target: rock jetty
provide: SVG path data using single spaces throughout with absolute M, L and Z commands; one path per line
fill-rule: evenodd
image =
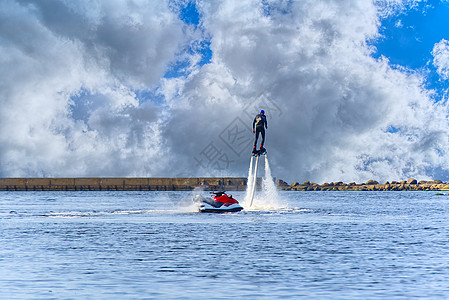
M 357 183 L 353 182 L 349 183 L 337 182 L 333 182 L 320 184 L 307 181 L 302 183 L 296 182 L 290 185 L 279 178 L 276 182 L 278 189 L 289 191 L 444 191 L 449 190 L 449 183 L 445 183 L 440 180 L 424 181 L 418 181 L 415 179 L 411 178 L 403 181 L 388 181 L 382 184 L 374 180 L 369 180 L 365 183 Z

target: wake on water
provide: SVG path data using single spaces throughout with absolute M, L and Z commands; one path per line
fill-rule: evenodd
M 256 189 L 251 206 L 251 197 L 255 182 L 254 177 L 258 175 L 255 173 L 255 167 L 254 162 L 256 160 L 251 157 L 247 180 L 247 186 L 244 199 L 241 202 L 238 198 L 240 205 L 244 207 L 245 210 L 283 210 L 288 208 L 287 202 L 280 196 L 278 192 L 272 176 L 270 167 L 267 155 L 264 155 L 264 176 L 262 179 L 261 185 L 256 183 Z M 180 207 L 181 212 L 187 212 L 198 211 L 198 205 L 191 201 L 197 196 L 208 197 L 203 189 L 198 186 L 188 197 L 189 201 L 185 201 L 182 202 L 185 204 Z M 190 204 L 185 206 L 186 202 Z M 260 191 L 257 190 L 260 187 Z
M 255 165 L 253 157 L 251 157 L 247 180 L 247 186 L 244 199 L 242 200 L 237 199 L 244 208 L 245 211 L 255 211 L 278 210 L 288 209 L 287 203 L 279 194 L 273 179 L 267 155 L 264 155 L 264 175 L 262 178 L 261 184 L 256 184 L 256 190 L 254 193 L 254 197 L 251 206 L 251 196 L 255 183 L 254 176 L 258 176 L 255 174 Z M 191 203 L 188 205 L 182 205 L 182 212 L 189 212 L 198 211 L 198 206 L 191 201 L 197 196 L 208 197 L 205 193 L 207 193 L 201 188 L 199 187 L 190 193 L 189 197 L 190 201 L 185 201 Z

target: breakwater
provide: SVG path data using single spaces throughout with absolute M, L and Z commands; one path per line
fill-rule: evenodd
M 400 181 L 388 181 L 382 184 L 374 180 L 370 180 L 365 183 L 357 183 L 353 182 L 349 183 L 337 182 L 333 182 L 320 184 L 307 181 L 302 183 L 296 182 L 290 185 L 281 180 L 277 180 L 278 189 L 290 191 L 449 191 L 449 183 L 445 183 L 439 180 L 425 181 L 417 181 L 416 179 L 410 178 L 411 179 Z
M 0 178 L 0 190 L 7 191 L 103 191 L 109 190 L 118 191 L 122 190 L 127 191 L 141 190 L 152 191 L 188 191 L 200 187 L 205 190 L 223 190 L 234 191 L 245 190 L 247 178 L 233 177 L 211 178 L 203 178 Z
M 216 190 L 235 191 L 241 191 L 246 190 L 247 184 L 247 178 L 241 177 L 225 177 L 217 178 L 213 177 L 187 178 L 161 178 L 157 177 L 145 178 L 113 178 L 109 177 L 99 178 L 0 178 L 0 191 L 109 191 L 182 191 L 186 191 L 193 190 L 198 187 L 204 190 L 212 191 Z M 354 183 L 333 182 L 320 184 L 307 181 L 302 183 L 296 182 L 289 184 L 281 179 L 276 180 L 276 185 L 279 190 L 291 191 L 449 191 L 449 184 L 439 180 L 427 181 L 418 181 L 412 178 L 408 180 L 386 182 L 383 184 L 373 180 L 370 180 L 365 183 Z M 261 178 L 257 178 L 256 187 L 259 189 L 261 185 Z

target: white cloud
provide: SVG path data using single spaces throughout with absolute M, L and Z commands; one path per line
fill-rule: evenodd
M 403 25 L 402 20 L 399 20 L 395 23 L 395 27 L 400 28 L 401 28 L 405 25 Z
M 188 38 L 183 32 L 183 24 L 169 9 L 167 4 L 160 1 L 135 1 L 131 3 L 105 1 L 101 2 L 84 1 L 80 2 L 46 1 L 10 1 L 1 1 L 0 15 L 1 65 L 0 69 L 1 129 L 0 144 L 1 162 L 0 175 L 5 176 L 78 176 L 91 175 L 102 176 L 143 174 L 163 170 L 163 153 L 158 110 L 151 102 L 139 105 L 133 90 L 137 88 L 156 86 L 166 70 L 167 64 L 174 59 L 175 54 Z M 140 118 L 141 112 L 149 112 L 150 118 Z
M 134 1 L 135 6 L 121 2 L 97 1 L 70 2 L 11 1 L 0 3 L 0 22 L 11 27 L 0 26 L 1 51 L 0 64 L 1 133 L 0 138 L 0 176 L 170 176 L 247 175 L 251 147 L 239 154 L 229 147 L 232 129 L 240 129 L 243 138 L 251 144 L 252 134 L 240 121 L 251 127 L 252 116 L 260 106 L 252 104 L 266 96 L 271 102 L 263 106 L 269 117 L 266 143 L 274 176 L 289 180 L 336 181 L 396 180 L 409 177 L 428 178 L 435 168 L 448 169 L 447 107 L 432 102 L 418 74 L 390 69 L 387 59 L 374 60 L 366 41 L 378 36 L 379 8 L 369 1 L 287 1 L 283 2 L 247 0 L 237 1 L 200 1 L 197 6 L 203 19 L 198 30 L 186 27 L 168 7 L 166 2 Z M 191 68 L 188 77 L 163 78 L 164 74 L 178 56 L 198 62 L 198 53 L 179 53 L 180 49 L 207 35 L 210 39 L 213 56 L 210 64 Z M 135 89 L 149 88 L 166 101 L 154 99 L 143 103 L 136 98 Z M 206 169 L 199 167 L 200 163 L 213 163 Z M 213 154 L 211 144 L 223 152 Z M 395 134 L 387 131 L 392 127 L 399 129 Z
M 376 7 L 367 2 L 353 1 L 328 1 L 322 4 L 311 1 L 291 2 L 281 11 L 268 7 L 261 8 L 258 1 L 225 2 L 208 2 L 201 7 L 204 15 L 204 25 L 212 35 L 213 65 L 206 67 L 186 81 L 181 93 L 191 106 L 184 106 L 174 120 L 185 114 L 195 114 L 195 119 L 185 120 L 188 130 L 195 138 L 195 143 L 189 144 L 190 137 L 171 135 L 177 148 L 189 147 L 185 157 L 180 153 L 181 160 L 186 162 L 193 152 L 196 156 L 209 141 L 220 141 L 216 136 L 237 116 L 245 116 L 241 111 L 262 92 L 267 93 L 283 112 L 281 116 L 272 115 L 267 136 L 267 146 L 277 174 L 288 179 L 335 180 L 399 179 L 414 176 L 420 178 L 428 176 L 428 168 L 436 164 L 448 168 L 443 158 L 447 140 L 443 134 L 447 124 L 444 117 L 437 116 L 441 107 L 436 107 L 422 88 L 422 79 L 417 75 L 390 69 L 387 60 L 372 59 L 365 41 L 377 35 L 378 20 Z M 236 157 L 240 174 L 244 174 L 248 159 L 244 154 L 243 158 Z M 401 129 L 395 134 L 386 131 L 391 125 Z M 208 134 L 202 134 L 206 126 Z
M 420 3 L 425 3 L 428 1 L 426 0 L 375 0 L 375 3 L 378 8 L 379 13 L 379 17 L 380 16 L 384 18 L 401 13 L 407 12 L 407 10 L 414 9 L 418 7 Z
M 433 63 L 436 68 L 437 68 L 437 72 L 440 76 L 441 78 L 445 80 L 449 79 L 449 41 L 442 39 L 440 42 L 435 44 L 433 49 L 432 52 L 433 57 L 434 55 Z

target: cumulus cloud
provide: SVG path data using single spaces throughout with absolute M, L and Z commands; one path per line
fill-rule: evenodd
M 385 2 L 353 1 L 197 1 L 196 6 L 201 17 L 198 26 L 183 23 L 179 16 L 179 7 L 186 4 L 182 1 L 138 1 L 128 2 L 102 1 L 9 1 L 0 3 L 1 98 L 0 176 L 246 176 L 253 137 L 250 128 L 255 113 L 263 107 L 268 115 L 267 147 L 274 176 L 290 180 L 336 181 L 394 180 L 410 177 L 431 178 L 435 169 L 448 170 L 447 109 L 444 103 L 434 103 L 423 86 L 423 77 L 408 70 L 391 69 L 386 58 L 373 59 L 367 41 L 378 36 L 379 17 L 386 12 Z M 201 65 L 199 55 L 190 45 L 208 42 L 213 55 L 209 63 Z M 179 60 L 188 61 L 187 70 L 178 76 L 163 76 Z
M 432 51 L 432 55 L 434 56 L 433 63 L 436 68 L 437 68 L 437 72 L 441 77 L 441 78 L 445 80 L 449 79 L 449 41 L 443 39 L 438 43 L 436 43 Z
M 169 8 L 167 3 L 159 1 L 135 1 L 131 3 L 104 1 L 100 2 L 84 1 L 10 1 L 1 1 L 0 17 L 1 85 L 1 139 L 0 144 L 1 162 L 0 175 L 5 176 L 74 176 L 99 175 L 112 176 L 150 173 L 159 163 L 149 163 L 151 159 L 163 157 L 159 109 L 150 102 L 140 104 L 134 92 L 139 89 L 155 87 L 165 72 L 167 64 L 174 59 L 176 53 L 187 39 L 183 29 L 183 24 Z
M 214 54 L 213 63 L 183 82 L 182 91 L 183 99 L 189 100 L 178 116 L 197 110 L 204 125 L 197 120 L 187 121 L 189 131 L 209 125 L 215 134 L 223 128 L 236 116 L 245 116 L 242 112 L 261 92 L 266 94 L 281 112 L 269 110 L 268 148 L 276 173 L 289 179 L 336 180 L 396 179 L 413 176 L 422 178 L 428 176 L 428 170 L 437 164 L 446 167 L 444 160 L 447 141 L 444 131 L 447 126 L 445 108 L 433 103 L 422 86 L 422 79 L 418 74 L 390 69 L 387 59 L 374 60 L 365 42 L 378 35 L 378 9 L 371 4 L 358 1 L 330 1 L 317 3 L 310 1 L 289 2 L 281 8 L 266 0 L 264 7 L 257 1 L 243 1 L 238 3 L 205 3 L 200 7 L 204 13 L 204 25 L 213 35 L 211 46 Z M 200 132 L 195 132 L 195 143 L 187 153 L 199 153 L 201 149 L 212 138 L 209 134 L 203 139 Z M 239 173 L 244 174 L 247 158 L 234 157 L 242 167 Z M 190 144 L 182 136 L 168 135 L 181 142 L 177 147 Z M 390 128 L 398 129 L 393 133 Z

